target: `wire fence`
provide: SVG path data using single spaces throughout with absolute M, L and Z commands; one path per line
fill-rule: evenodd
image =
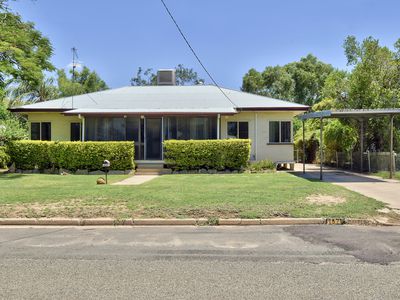
M 369 172 L 388 171 L 390 170 L 390 152 L 372 152 L 368 151 L 363 153 L 362 158 L 361 157 L 360 152 L 347 152 L 327 151 L 323 151 L 323 163 L 326 165 L 342 169 L 350 170 L 355 171 Z M 393 158 L 394 168 L 396 171 L 400 171 L 400 153 L 393 153 Z M 303 152 L 299 149 L 294 149 L 294 156 L 296 163 L 303 163 Z M 320 151 L 317 151 L 316 158 L 316 163 L 320 163 Z M 363 166 L 361 171 L 361 165 Z M 362 160 L 362 165 L 361 162 L 361 158 Z M 307 163 L 307 157 L 306 160 Z

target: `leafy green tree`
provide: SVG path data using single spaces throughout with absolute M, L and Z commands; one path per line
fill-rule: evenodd
M 204 83 L 204 80 L 199 77 L 196 71 L 191 68 L 186 68 L 181 64 L 177 64 L 179 65 L 175 68 L 176 72 L 176 85 L 192 85 L 197 84 Z M 130 82 L 132 86 L 140 86 L 157 85 L 157 74 L 153 72 L 153 69 L 149 68 L 145 69 L 145 70 L 139 67 L 135 77 L 131 78 Z
M 244 91 L 296 102 L 309 105 L 311 106 L 322 99 L 322 91 L 326 79 L 330 73 L 334 71 L 333 67 L 329 64 L 320 61 L 313 55 L 310 54 L 305 57 L 301 58 L 300 61 L 287 64 L 283 66 L 266 67 L 261 74 L 254 69 L 250 69 L 243 78 L 242 89 Z
M 14 81 L 23 82 L 27 85 L 35 86 L 39 84 L 43 78 L 43 71 L 53 71 L 55 67 L 51 64 L 50 60 L 53 50 L 50 42 L 47 38 L 43 36 L 41 32 L 34 28 L 34 24 L 30 22 L 24 22 L 19 15 L 11 12 L 7 8 L 5 0 L 0 3 L 0 93 L 0 97 L 4 97 L 6 87 Z
M 11 113 L 7 110 L 9 106 L 6 100 L 0 100 L 0 145 L 8 142 L 14 140 L 26 139 L 28 136 L 28 132 L 27 128 L 26 123 L 17 116 Z
M 58 77 L 57 80 L 58 88 L 60 97 L 65 97 L 100 91 L 108 89 L 107 85 L 99 76 L 95 71 L 91 71 L 88 67 L 83 67 L 82 71 L 75 71 L 75 78 L 76 79 L 72 80 L 72 69 L 70 72 L 71 77 L 68 77 L 64 69 L 62 69 L 57 72 Z
M 348 36 L 344 43 L 344 47 L 348 63 L 353 68 L 349 78 L 348 98 L 343 106 L 347 108 L 367 109 L 374 108 L 387 108 L 400 107 L 400 58 L 399 51 L 400 39 L 395 43 L 395 52 L 385 46 L 381 46 L 378 40 L 371 37 L 366 38 L 362 42 L 358 42 L 354 36 Z M 367 147 L 373 150 L 388 151 L 388 145 L 389 135 L 387 118 L 374 118 L 367 121 L 366 126 L 366 139 Z M 396 138 L 395 145 L 398 150 L 400 141 Z M 395 133 L 396 137 L 399 134 Z
M 14 87 L 9 91 L 8 95 L 13 104 L 14 102 L 19 103 L 24 101 L 30 103 L 44 102 L 45 101 L 55 99 L 59 97 L 59 93 L 58 89 L 54 84 L 54 78 L 46 78 L 41 81 L 35 86 L 32 86 L 23 82 Z

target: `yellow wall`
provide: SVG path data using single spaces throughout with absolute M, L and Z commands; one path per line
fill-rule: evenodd
M 230 116 L 221 116 L 221 131 L 220 135 L 222 139 L 227 138 L 227 122 L 232 121 L 245 121 L 249 122 L 249 137 L 252 141 L 251 156 L 251 160 L 259 160 L 268 159 L 274 161 L 286 161 L 294 159 L 293 154 L 294 148 L 293 144 L 280 145 L 276 144 L 273 145 L 269 144 L 269 121 L 293 121 L 293 118 L 302 112 L 289 111 L 281 112 L 243 112 Z M 74 122 L 82 122 L 77 116 L 66 116 L 60 113 L 28 113 L 28 122 L 51 122 L 51 139 L 54 141 L 70 141 L 70 124 Z M 292 142 L 293 140 L 293 125 L 292 127 Z
M 77 116 L 66 116 L 61 113 L 39 113 L 33 112 L 28 114 L 29 132 L 30 134 L 30 122 L 51 122 L 51 141 L 70 141 L 70 123 L 82 122 Z
M 269 121 L 293 121 L 294 117 L 302 112 L 284 111 L 286 112 L 242 112 L 232 116 L 221 116 L 221 138 L 227 138 L 227 122 L 232 121 L 245 121 L 249 122 L 249 137 L 252 141 L 251 156 L 251 160 L 259 160 L 268 159 L 275 162 L 278 161 L 290 161 L 294 159 L 294 148 L 293 144 L 285 144 L 281 145 L 277 144 L 273 145 L 269 144 Z M 292 127 L 292 142 L 293 140 L 293 125 Z

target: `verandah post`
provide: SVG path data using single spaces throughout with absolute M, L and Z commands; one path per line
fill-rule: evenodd
M 394 173 L 394 163 L 393 146 L 393 129 L 394 115 L 391 115 L 390 118 L 390 171 L 389 178 L 392 179 L 393 179 Z
M 305 174 L 305 147 L 306 149 L 305 144 L 305 121 L 303 118 L 302 125 L 302 130 L 303 138 L 302 143 L 303 149 L 303 153 L 302 157 L 303 155 L 302 161 L 303 159 L 303 174 Z
M 320 121 L 320 180 L 323 180 L 323 119 L 321 116 Z

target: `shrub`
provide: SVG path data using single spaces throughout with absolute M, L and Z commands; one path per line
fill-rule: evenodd
M 6 147 L 2 146 L 0 146 L 0 168 L 6 168 L 9 162 L 10 162 L 10 158 L 9 156 L 6 152 Z
M 181 140 L 172 140 L 164 141 L 165 152 L 164 154 L 166 163 L 172 168 L 176 170 L 194 170 L 203 168 L 220 170 L 227 169 L 232 169 L 236 170 L 244 168 L 248 163 L 250 156 L 250 140 L 244 139 L 229 139 L 225 140 L 189 140 L 185 141 Z
M 15 141 L 8 144 L 8 151 L 12 162 L 15 162 L 16 168 L 23 169 L 44 169 L 52 167 L 68 169 L 73 171 L 79 169 L 97 170 L 102 168 L 102 162 L 106 159 L 112 163 L 110 169 L 115 170 L 126 170 L 134 168 L 134 146 L 133 142 L 58 142 L 36 141 Z
M 254 172 L 259 172 L 269 170 L 275 170 L 276 167 L 274 162 L 273 162 L 269 160 L 262 160 L 260 161 L 259 161 L 252 163 L 248 166 L 248 170 Z
M 8 154 L 10 155 L 11 161 L 15 163 L 16 168 L 21 169 L 45 169 L 51 167 L 51 164 L 48 153 L 48 147 L 54 142 L 42 141 L 38 141 L 23 140 L 19 141 L 13 141 L 8 143 L 7 150 Z

